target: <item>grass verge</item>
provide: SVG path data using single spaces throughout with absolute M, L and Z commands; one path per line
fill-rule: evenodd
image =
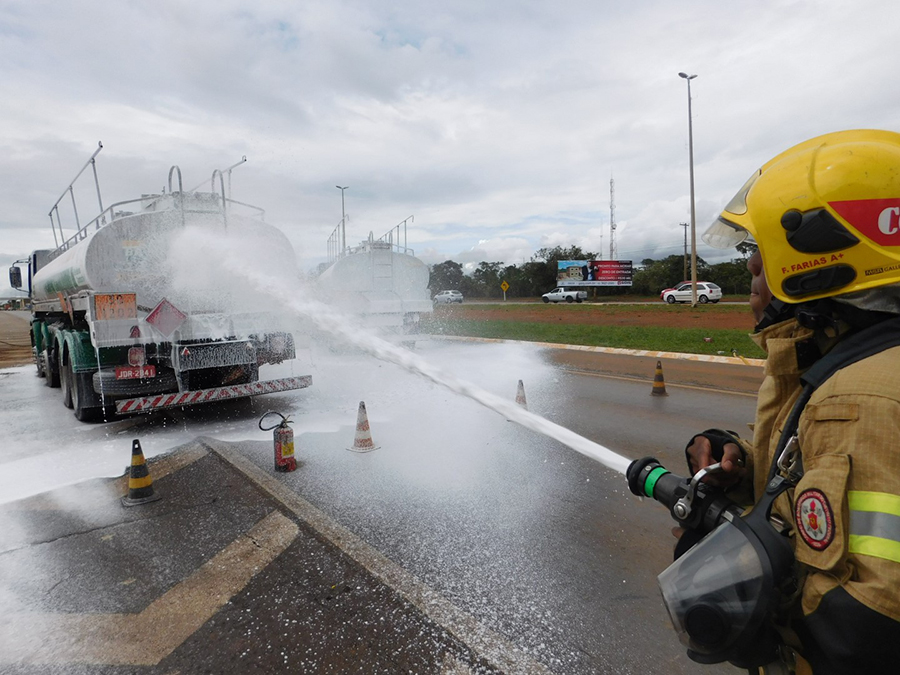
M 423 321 L 422 330 L 433 334 L 531 341 L 631 349 L 731 356 L 733 348 L 742 356 L 750 358 L 765 358 L 765 353 L 753 343 L 745 330 L 731 329 L 680 328 L 645 326 L 600 326 L 495 320 L 477 320 L 457 318 L 437 319 L 432 318 Z

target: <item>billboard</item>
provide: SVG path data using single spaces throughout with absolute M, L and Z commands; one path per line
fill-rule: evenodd
M 598 260 L 596 261 L 558 261 L 557 283 L 561 286 L 572 287 L 588 287 L 631 286 L 633 274 L 632 261 Z

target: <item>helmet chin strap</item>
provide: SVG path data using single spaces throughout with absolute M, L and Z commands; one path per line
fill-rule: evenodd
M 794 318 L 797 306 L 792 304 L 786 303 L 773 297 L 769 304 L 765 307 L 763 317 L 755 327 L 754 332 L 759 332 L 770 326 L 792 318 Z

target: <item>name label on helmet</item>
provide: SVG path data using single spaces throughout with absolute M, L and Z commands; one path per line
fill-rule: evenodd
M 886 246 L 900 246 L 900 198 L 895 199 L 882 199 L 838 201 L 828 203 L 838 215 L 858 231 L 875 243 Z
M 830 260 L 828 256 L 822 256 L 817 258 L 800 261 L 790 264 L 790 266 L 783 266 L 781 269 L 782 274 L 794 273 L 806 270 L 810 270 L 834 262 L 839 262 L 844 256 L 843 252 L 835 254 L 830 254 Z

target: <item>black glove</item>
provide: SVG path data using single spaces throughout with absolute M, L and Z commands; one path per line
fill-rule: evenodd
M 692 437 L 685 447 L 685 455 L 689 472 L 693 475 L 694 471 L 691 465 L 690 456 L 688 453 L 688 449 L 697 437 L 701 436 L 706 438 L 710 441 L 712 457 L 718 462 L 722 460 L 724 453 L 724 446 L 728 443 L 735 443 L 741 451 L 742 459 L 746 457 L 746 453 L 741 446 L 738 434 L 734 431 L 718 429 L 709 429 Z

